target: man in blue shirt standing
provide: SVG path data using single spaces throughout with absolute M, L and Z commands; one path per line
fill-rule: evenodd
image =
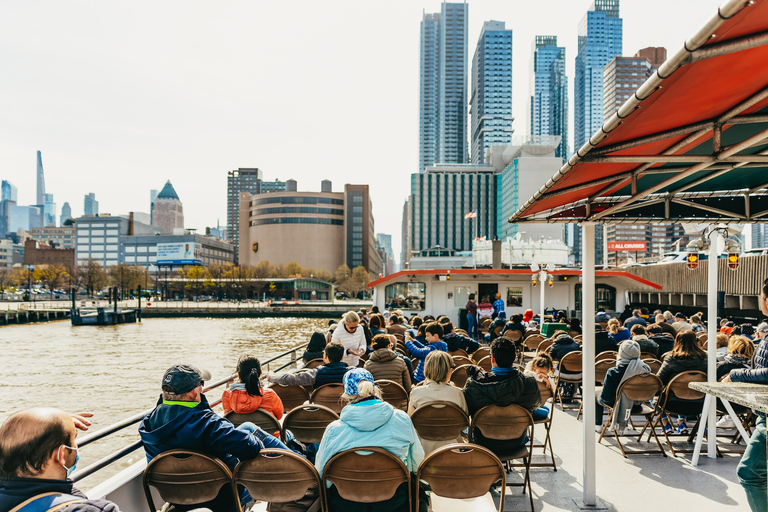
M 498 316 L 500 312 L 505 312 L 505 306 L 504 302 L 500 293 L 496 293 L 496 299 L 493 303 L 494 312 L 493 313 L 493 317 L 494 319 Z

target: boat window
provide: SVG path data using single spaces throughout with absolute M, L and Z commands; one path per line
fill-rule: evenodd
M 385 297 L 386 307 L 409 309 L 424 310 L 425 306 L 426 284 L 422 282 L 400 282 L 386 286 L 385 291 Z
M 470 289 L 469 287 L 454 287 L 454 307 L 464 308 L 467 303 L 469 299 Z
M 616 311 L 616 289 L 611 286 L 603 284 L 596 284 L 595 288 L 596 308 L 602 308 L 606 311 Z M 582 285 L 578 283 L 575 287 L 575 309 L 581 311 L 582 309 Z
M 507 298 L 506 305 L 512 307 L 523 307 L 523 291 L 522 287 L 511 287 L 507 289 Z

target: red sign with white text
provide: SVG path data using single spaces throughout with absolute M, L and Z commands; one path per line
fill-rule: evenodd
M 607 241 L 607 249 L 610 251 L 646 251 L 646 242 L 642 241 Z

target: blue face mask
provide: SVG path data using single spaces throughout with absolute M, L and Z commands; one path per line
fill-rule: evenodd
M 62 465 L 67 471 L 67 479 L 73 473 L 76 467 L 79 460 L 79 449 L 76 447 L 71 447 L 66 445 L 62 445 L 66 448 L 76 451 L 76 459 L 72 466 L 70 467 L 69 467 Z

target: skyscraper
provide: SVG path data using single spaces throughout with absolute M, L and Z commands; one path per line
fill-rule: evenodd
M 512 114 L 512 51 L 513 47 L 512 30 L 505 29 L 505 22 L 489 21 L 483 23 L 483 28 L 479 37 L 472 63 L 471 116 L 471 164 L 485 164 L 485 151 L 492 145 L 506 145 L 511 141 L 513 129 L 512 124 L 514 118 Z
M 595 0 L 581 21 L 578 28 L 578 52 L 575 65 L 574 98 L 574 150 L 578 150 L 602 126 L 604 106 L 603 97 L 603 69 L 611 59 L 622 54 L 622 20 L 619 16 L 619 0 Z
M 3 179 L 0 189 L 0 201 L 4 200 L 17 201 L 17 188 L 9 181 Z
M 60 226 L 64 226 L 65 222 L 70 219 L 73 218 L 71 208 L 68 202 L 65 202 L 62 207 L 60 219 Z
M 235 263 L 238 263 L 239 235 L 239 219 L 240 193 L 245 192 L 252 194 L 258 193 L 259 182 L 262 178 L 262 172 L 257 168 L 240 168 L 228 172 L 227 181 L 227 234 L 228 240 L 234 244 Z
M 94 216 L 94 217 L 98 215 L 98 202 L 95 198 L 95 193 L 90 193 L 85 195 L 84 202 L 84 215 L 87 216 Z
M 36 174 L 37 180 L 36 201 L 36 205 L 44 205 L 45 197 L 44 199 L 45 189 L 44 172 L 42 163 L 41 152 L 37 150 L 37 165 Z
M 607 64 L 604 70 L 604 120 L 606 120 L 631 97 L 634 93 L 656 70 L 666 58 L 666 49 L 662 47 L 654 47 L 641 50 L 632 57 L 615 57 Z
M 419 172 L 436 163 L 464 163 L 468 160 L 467 141 L 467 88 L 468 4 L 442 2 L 440 13 L 423 14 L 420 32 L 420 76 L 419 151 Z
M 156 189 L 151 189 L 150 192 L 150 225 L 154 224 L 152 214 L 154 207 L 154 203 L 158 195 L 158 190 Z
M 53 194 L 44 193 L 43 214 L 43 226 L 45 227 L 49 226 L 54 227 L 56 226 L 56 206 Z
M 183 205 L 169 179 L 153 202 L 153 209 L 151 215 L 154 225 L 162 229 L 164 234 L 175 234 L 173 230 L 184 227 Z
M 560 136 L 560 144 L 556 150 L 555 155 L 564 160 L 569 157 L 568 134 L 568 95 L 567 78 L 565 74 L 565 48 L 557 46 L 557 36 L 536 36 L 533 43 L 529 69 L 528 133 L 528 139 L 533 140 L 538 136 Z

